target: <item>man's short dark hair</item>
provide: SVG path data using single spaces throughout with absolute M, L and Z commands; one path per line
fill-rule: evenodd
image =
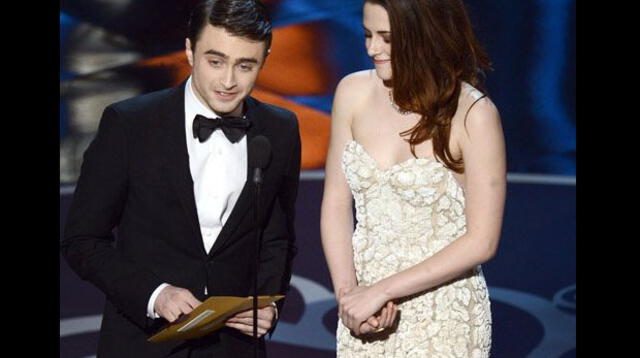
M 247 38 L 254 41 L 265 42 L 265 54 L 270 47 L 272 38 L 271 23 L 266 7 L 258 0 L 205 0 L 199 2 L 192 11 L 188 24 L 188 31 L 187 36 L 191 42 L 192 50 L 194 50 L 198 39 L 203 29 L 209 24 L 214 26 L 223 28 L 232 35 Z

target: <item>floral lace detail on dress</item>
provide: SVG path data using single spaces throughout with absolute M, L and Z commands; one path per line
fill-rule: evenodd
M 451 171 L 438 161 L 426 158 L 413 158 L 385 169 L 381 168 L 359 143 L 350 140 L 343 153 L 342 168 L 355 200 L 357 225 L 352 240 L 356 273 L 359 284 L 370 285 L 386 277 L 415 265 L 436 253 L 466 232 L 465 202 L 464 193 Z M 363 340 L 352 336 L 346 327 L 339 321 L 337 332 L 337 357 L 347 358 L 364 357 L 453 357 L 488 357 L 491 343 L 491 316 L 487 287 L 479 265 L 462 277 L 440 286 L 402 299 L 399 304 L 400 314 L 397 328 L 383 337 Z

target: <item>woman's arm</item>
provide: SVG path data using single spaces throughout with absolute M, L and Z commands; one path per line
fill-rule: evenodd
M 352 196 L 341 166 L 342 153 L 348 141 L 352 139 L 351 128 L 353 99 L 352 88 L 354 80 L 350 75 L 340 81 L 336 90 L 332 107 L 331 134 L 326 163 L 324 189 L 321 211 L 321 235 L 322 245 L 329 269 L 335 293 L 337 298 L 355 286 L 357 282 L 353 260 L 353 250 L 351 241 L 354 229 Z

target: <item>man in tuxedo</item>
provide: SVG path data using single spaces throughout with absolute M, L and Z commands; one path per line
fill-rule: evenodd
M 189 312 L 209 296 L 248 296 L 253 294 L 256 225 L 262 232 L 257 292 L 262 295 L 284 294 L 288 291 L 292 261 L 295 252 L 293 222 L 300 167 L 300 140 L 296 116 L 290 111 L 261 102 L 249 96 L 270 49 L 271 27 L 264 6 L 257 0 L 209 0 L 198 4 L 192 12 L 186 42 L 186 54 L 192 69 L 191 76 L 177 87 L 147 94 L 110 105 L 104 110 L 96 137 L 87 149 L 67 221 L 61 251 L 73 270 L 103 291 L 106 299 L 98 347 L 98 358 L 195 357 L 253 357 L 253 316 L 251 310 L 239 313 L 227 321 L 225 327 L 203 338 L 180 342 L 150 343 L 146 340 L 166 324 Z M 263 173 L 258 226 L 253 219 L 254 194 L 247 144 L 258 135 L 264 135 L 271 142 L 272 154 Z M 260 336 L 260 354 L 264 357 L 264 334 L 273 330 L 281 303 L 258 310 L 258 332 Z

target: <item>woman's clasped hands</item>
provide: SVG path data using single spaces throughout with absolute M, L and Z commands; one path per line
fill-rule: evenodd
M 398 308 L 396 304 L 375 286 L 353 286 L 355 287 L 340 290 L 338 297 L 338 314 L 343 324 L 353 332 L 356 336 L 373 333 L 381 332 L 393 326 L 398 312 Z

